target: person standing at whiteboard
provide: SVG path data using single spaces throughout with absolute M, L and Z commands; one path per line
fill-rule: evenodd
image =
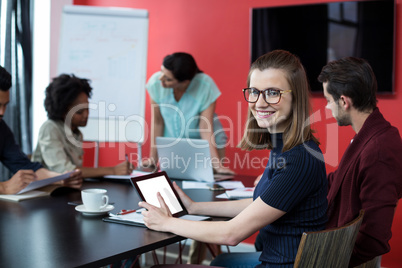
M 160 71 L 153 74 L 148 81 L 146 87 L 150 96 L 151 100 L 152 117 L 151 122 L 151 150 L 150 159 L 151 163 L 145 162 L 143 165 L 156 164 L 158 159 L 155 144 L 155 139 L 159 136 L 181 138 L 201 138 L 209 141 L 211 154 L 211 158 L 222 160 L 225 154 L 224 149 L 227 141 L 227 137 L 215 112 L 216 100 L 221 93 L 212 78 L 199 69 L 194 59 L 189 53 L 177 52 L 165 57 Z M 218 173 L 235 173 L 228 168 L 223 166 L 220 161 L 212 161 L 214 164 L 214 170 Z
M 109 167 L 100 167 L 96 168 L 82 167 L 83 159 L 83 147 L 82 149 L 83 136 L 78 127 L 85 127 L 87 123 L 89 112 L 89 100 L 92 90 L 87 79 L 79 78 L 73 75 L 62 74 L 52 80 L 46 89 L 46 95 L 44 103 L 48 116 L 48 120 L 41 126 L 38 139 L 38 143 L 32 158 L 33 161 L 39 162 L 48 169 L 61 173 L 65 171 L 81 168 L 83 178 L 92 177 L 99 177 L 107 175 L 129 175 L 132 171 L 132 166 L 129 162 L 125 161 L 115 166 Z

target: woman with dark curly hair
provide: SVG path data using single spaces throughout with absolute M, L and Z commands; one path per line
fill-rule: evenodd
M 83 150 L 82 146 L 83 136 L 78 127 L 85 127 L 87 123 L 89 113 L 88 100 L 91 96 L 92 89 L 87 79 L 79 78 L 73 75 L 62 74 L 52 80 L 46 89 L 46 96 L 44 104 L 49 119 L 41 126 L 39 134 L 37 147 L 33 155 L 33 160 L 42 163 L 42 165 L 49 169 L 60 173 L 77 168 L 81 168 L 83 177 L 96 177 L 108 175 L 127 175 L 131 173 L 132 169 L 131 165 L 125 161 L 113 167 L 102 167 L 94 168 L 82 167 L 83 157 Z

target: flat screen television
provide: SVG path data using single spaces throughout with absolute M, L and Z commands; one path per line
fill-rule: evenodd
M 252 9 L 251 56 L 252 62 L 260 56 L 270 51 L 277 49 L 287 50 L 299 56 L 307 72 L 312 92 L 322 92 L 322 85 L 316 80 L 323 66 L 332 60 L 350 56 L 364 58 L 370 63 L 376 76 L 378 84 L 378 93 L 394 93 L 395 26 L 395 0 L 375 0 L 373 1 L 352 1 L 299 5 L 257 8 Z

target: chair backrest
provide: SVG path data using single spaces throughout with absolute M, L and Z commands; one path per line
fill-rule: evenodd
M 361 210 L 359 216 L 354 220 L 344 226 L 336 228 L 323 230 L 324 231 L 311 232 L 303 233 L 296 257 L 294 267 L 302 268 L 307 267 L 316 267 L 337 268 L 348 267 L 349 262 L 364 214 L 364 210 Z

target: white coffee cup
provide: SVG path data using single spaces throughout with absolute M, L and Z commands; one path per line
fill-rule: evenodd
M 103 189 L 86 189 L 81 191 L 81 195 L 83 203 L 86 209 L 90 211 L 99 211 L 103 209 L 107 206 L 109 202 L 109 198 L 107 194 L 106 196 L 107 190 Z

